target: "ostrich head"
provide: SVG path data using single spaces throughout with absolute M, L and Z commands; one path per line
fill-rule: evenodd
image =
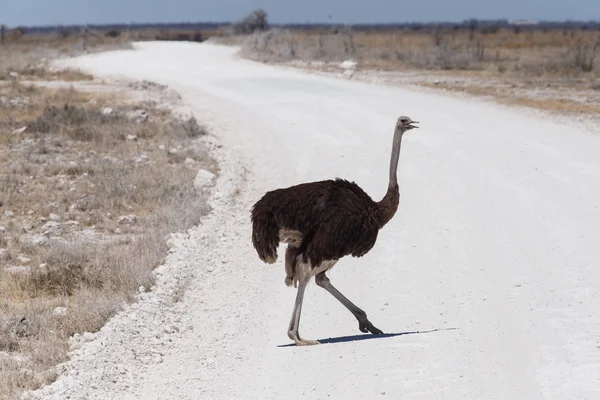
M 410 118 L 405 116 L 400 116 L 402 117 L 399 117 L 396 125 L 396 129 L 399 131 L 405 131 L 413 129 L 419 127 L 417 126 L 411 125 L 419 122 L 418 121 L 414 121 Z

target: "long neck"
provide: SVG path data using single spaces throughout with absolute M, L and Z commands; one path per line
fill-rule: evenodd
M 396 129 L 394 135 L 390 164 L 389 181 L 387 192 L 381 201 L 377 203 L 379 211 L 380 229 L 392 218 L 397 210 L 399 202 L 399 189 L 397 177 L 397 173 L 401 144 L 402 136 L 404 132 L 400 129 Z

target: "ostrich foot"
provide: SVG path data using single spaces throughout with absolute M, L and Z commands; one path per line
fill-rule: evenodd
M 296 346 L 303 346 L 316 345 L 321 343 L 315 340 L 309 340 L 300 338 L 298 333 L 292 332 L 288 332 L 288 337 L 295 342 Z
M 383 334 L 383 331 L 382 331 L 374 326 L 371 322 L 367 320 L 368 321 L 363 322 L 359 322 L 359 327 L 360 331 L 366 333 L 379 334 Z

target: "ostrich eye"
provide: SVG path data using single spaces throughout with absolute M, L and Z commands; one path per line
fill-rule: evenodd
M 408 123 L 408 120 L 406 119 L 401 119 L 401 123 L 406 124 L 404 123 Z

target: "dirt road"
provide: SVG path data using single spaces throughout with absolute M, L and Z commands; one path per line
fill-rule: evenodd
M 153 80 L 177 90 L 202 122 L 207 120 L 221 146 L 222 172 L 213 201 L 214 211 L 198 228 L 175 238 L 167 264 L 159 270 L 159 287 L 115 318 L 69 363 L 66 377 L 35 395 L 41 398 L 104 399 L 374 399 L 597 399 L 600 391 L 600 137 L 581 128 L 492 104 L 396 88 L 316 76 L 237 59 L 232 48 L 184 43 L 144 43 L 135 50 L 89 55 L 68 62 L 98 75 Z M 394 123 L 401 114 L 420 121 L 420 129 L 405 134 L 399 169 L 401 197 L 399 212 L 380 234 L 375 248 L 362 259 L 343 259 L 330 273 L 331 282 L 367 312 L 371 321 L 388 335 L 363 337 L 353 316 L 325 291 L 312 284 L 308 287 L 300 328 L 305 338 L 322 340 L 322 346 L 288 347 L 286 331 L 296 292 L 285 286 L 282 261 L 272 267 L 259 262 L 250 242 L 249 208 L 267 189 L 338 176 L 355 181 L 377 200 L 384 195 Z M 189 287 L 182 301 L 172 305 L 170 289 L 183 282 Z

